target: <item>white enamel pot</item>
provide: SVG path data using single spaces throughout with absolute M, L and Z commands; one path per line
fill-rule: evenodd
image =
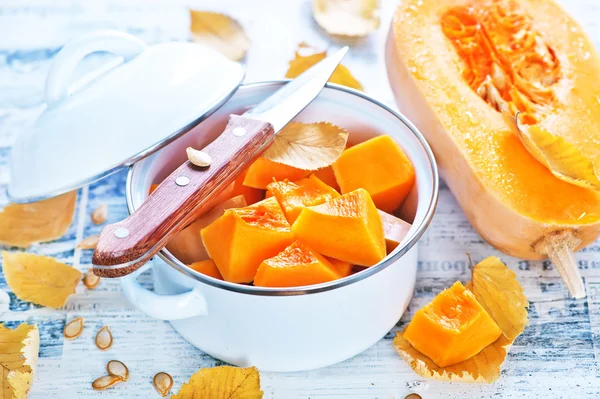
M 170 321 L 174 328 L 188 341 L 211 356 L 238 366 L 255 366 L 264 371 L 301 371 L 330 365 L 354 356 L 380 340 L 398 321 L 408 305 L 413 293 L 417 268 L 418 241 L 433 217 L 438 195 L 438 176 L 433 155 L 424 138 L 407 119 L 362 93 L 335 85 L 328 85 L 319 96 L 297 119 L 301 121 L 328 121 L 346 128 L 350 133 L 350 143 L 357 143 L 379 134 L 388 134 L 394 138 L 410 158 L 416 170 L 416 186 L 403 207 L 403 217 L 412 223 L 412 228 L 402 244 L 379 264 L 343 279 L 319 285 L 281 289 L 264 288 L 224 282 L 195 272 L 180 262 L 165 249 L 148 264 L 134 274 L 121 279 L 123 291 L 132 304 L 151 317 Z M 127 199 L 130 212 L 134 212 L 147 197 L 151 183 L 159 182 L 186 159 L 185 147 L 202 148 L 222 130 L 230 113 L 238 113 L 262 101 L 277 90 L 285 82 L 268 82 L 241 86 L 229 101 L 191 131 L 149 157 L 137 162 L 130 168 L 127 183 Z M 155 292 L 145 290 L 135 278 L 147 268 L 152 268 Z

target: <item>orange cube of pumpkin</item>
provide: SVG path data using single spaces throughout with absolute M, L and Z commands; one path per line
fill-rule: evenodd
M 479 303 L 472 292 L 467 289 L 458 281 L 449 288 L 443 291 L 424 307 L 418 310 L 403 334 L 404 338 L 414 347 L 441 367 L 449 366 L 467 360 L 498 339 L 503 332 L 497 324 Z
M 398 145 L 390 136 L 382 135 L 356 145 L 345 150 L 337 161 L 332 165 L 335 176 L 343 195 L 358 188 L 364 188 L 369 192 L 377 208 L 389 213 L 398 208 L 411 190 L 415 180 L 415 171 L 410 161 Z
M 334 189 L 339 192 L 340 188 L 337 182 L 335 175 L 331 166 L 316 170 L 314 173 L 320 180 Z
M 247 168 L 242 174 L 238 176 L 234 182 L 232 192 L 230 195 L 231 196 L 245 195 L 244 196 L 248 205 L 251 205 L 260 201 L 265 198 L 265 194 L 264 190 L 259 189 L 247 186 L 243 184 L 248 171 Z
M 262 261 L 277 254 L 294 241 L 290 226 L 275 198 L 270 198 L 243 208 L 229 209 L 219 218 L 201 231 L 202 240 L 210 257 L 215 263 L 224 279 L 229 282 L 244 283 L 252 282 L 258 268 Z
M 254 286 L 273 287 L 283 287 L 302 286 L 322 283 L 338 279 L 342 277 L 326 258 L 316 252 L 307 245 L 299 241 L 296 241 L 275 256 L 263 261 L 259 267 L 254 282 Z
M 195 262 L 189 265 L 190 268 L 198 272 L 217 279 L 224 280 L 216 265 L 212 259 Z
M 383 225 L 384 229 L 384 234 L 386 242 L 386 248 L 388 254 L 394 250 L 404 239 L 408 233 L 412 225 L 395 216 L 379 210 L 379 214 L 382 220 Z
M 303 209 L 294 223 L 292 229 L 297 238 L 302 240 L 321 254 L 356 265 L 371 266 L 382 260 L 386 255 L 386 246 L 381 218 L 368 192 L 363 189 L 358 189 L 323 204 Z
M 268 184 L 275 180 L 279 181 L 280 180 L 288 179 L 292 181 L 301 179 L 309 175 L 312 171 L 303 170 L 290 166 L 274 162 L 261 157 L 251 164 L 251 165 L 247 170 L 243 183 L 246 186 L 258 189 L 266 189 Z
M 336 270 L 341 277 L 345 277 L 349 276 L 352 272 L 353 267 L 350 263 L 342 261 L 337 259 L 331 258 L 327 258 L 327 259 Z
M 287 180 L 283 181 L 277 181 L 270 183 L 267 187 L 269 191 L 273 193 L 283 210 L 289 223 L 293 223 L 296 219 L 302 209 L 308 206 L 312 206 L 319 205 L 341 195 L 331 187 L 324 183 L 313 174 L 309 177 L 293 182 Z

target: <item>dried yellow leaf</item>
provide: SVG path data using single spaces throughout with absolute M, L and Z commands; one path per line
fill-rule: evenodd
M 318 24 L 328 33 L 334 35 L 357 37 L 362 37 L 378 29 L 380 25 L 379 0 L 313 0 L 313 15 Z
M 320 51 L 312 47 L 305 43 L 300 43 L 298 48 L 295 54 L 295 58 L 289 62 L 289 68 L 285 76 L 287 78 L 294 78 L 325 58 L 327 55 L 326 51 Z M 340 64 L 334 71 L 334 72 L 327 82 L 343 85 L 358 90 L 363 91 L 363 86 L 353 77 L 348 68 Z
M 513 271 L 509 269 L 497 257 L 488 257 L 473 267 L 472 281 L 466 287 L 473 292 L 478 301 L 486 310 L 502 330 L 503 334 L 493 343 L 484 348 L 481 352 L 467 360 L 447 367 L 439 367 L 429 358 L 414 348 L 403 336 L 403 332 L 398 332 L 394 341 L 394 345 L 399 354 L 411 367 L 418 375 L 438 380 L 462 382 L 481 382 L 490 383 L 496 381 L 500 375 L 500 368 L 511 345 L 528 323 L 527 314 L 528 301 Z
M 2 375 L 0 379 L 0 399 L 22 399 L 26 398 L 32 383 L 38 359 L 39 345 L 39 332 L 37 326 L 24 323 L 18 326 L 14 329 L 9 329 L 0 323 L 0 363 Z
M 57 261 L 53 258 L 20 252 L 12 252 L 2 251 L 3 269 L 7 283 L 17 297 L 23 300 L 54 308 L 62 307 L 70 295 L 74 293 L 77 285 L 82 277 L 81 272 L 63 263 Z
M 60 196 L 39 202 L 27 204 L 10 204 L 0 211 L 0 244 L 25 248 L 34 243 L 51 241 L 63 236 L 72 222 L 76 203 L 76 192 L 71 192 Z
M 314 170 L 328 166 L 337 160 L 345 148 L 348 137 L 348 132 L 341 128 L 330 123 L 324 122 L 307 124 L 298 122 L 289 124 L 276 135 L 272 145 L 264 152 L 262 156 L 272 161 L 284 164 L 305 170 Z
M 194 42 L 203 44 L 208 46 L 219 52 L 231 60 L 238 61 L 244 57 L 250 45 L 250 41 L 241 25 L 234 19 L 226 15 L 213 12 L 190 10 L 192 38 Z
M 222 367 L 207 368 L 199 370 L 191 377 L 189 382 L 185 383 L 181 388 L 177 395 L 173 395 L 170 399 L 191 399 L 195 398 L 210 399 L 261 399 L 263 396 L 263 392 L 260 387 L 260 378 L 258 370 L 254 367 L 248 368 L 240 368 L 229 366 L 220 366 Z
M 582 187 L 598 190 L 600 190 L 600 171 L 597 171 L 592 161 L 588 158 L 574 145 L 563 138 L 552 134 L 536 125 L 520 125 L 518 119 L 518 112 L 516 117 L 505 111 L 503 114 L 504 119 L 521 141 L 530 154 L 549 169 L 552 174 L 558 178 L 572 184 Z

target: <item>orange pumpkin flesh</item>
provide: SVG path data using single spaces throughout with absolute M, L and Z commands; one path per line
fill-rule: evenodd
M 403 240 L 408 233 L 412 225 L 406 222 L 401 219 L 382 211 L 378 211 L 380 216 L 383 224 L 385 240 L 386 240 L 386 250 L 388 254 L 392 252 Z
M 211 259 L 213 259 L 223 277 L 227 281 L 239 283 L 251 283 L 260 264 L 263 260 L 276 255 L 293 241 L 293 234 L 282 210 L 275 198 L 269 198 L 252 205 L 243 208 L 229 209 L 219 218 L 201 231 L 202 240 Z
M 263 261 L 259 267 L 254 282 L 254 286 L 273 287 L 285 287 L 300 286 L 323 283 L 337 279 L 342 277 L 326 258 L 316 252 L 307 245 L 299 241 L 296 241 L 286 248 L 279 254 Z
M 332 165 L 336 180 L 344 194 L 359 188 L 363 188 L 368 191 L 377 208 L 389 213 L 397 209 L 413 187 L 415 176 L 414 168 L 404 153 L 392 138 L 387 135 L 381 135 L 356 145 L 345 150 L 337 161 Z
M 264 158 L 258 158 L 247 170 L 243 181 L 243 185 L 257 189 L 266 189 L 268 184 L 275 180 L 279 181 L 287 179 L 293 181 L 298 180 L 307 176 L 312 172 L 310 171 L 302 170 L 286 165 L 274 162 Z
M 264 191 L 256 188 L 246 186 L 243 184 L 248 170 L 245 170 L 241 175 L 237 177 L 234 183 L 231 195 L 232 197 L 240 195 L 244 195 L 245 198 L 248 205 L 251 205 L 260 201 L 264 199 L 265 195 Z
M 381 218 L 368 192 L 363 189 L 358 189 L 342 196 L 320 205 L 304 208 L 294 223 L 292 229 L 297 238 L 305 242 L 321 254 L 353 264 L 365 266 L 371 266 L 377 263 L 386 256 L 386 246 Z
M 189 265 L 190 268 L 198 272 L 217 279 L 224 280 L 216 265 L 212 259 L 208 259 L 201 261 L 195 262 Z
M 341 277 L 346 277 L 352 274 L 353 265 L 347 262 L 332 258 L 326 258 L 331 264 L 335 269 L 340 276 Z
M 439 294 L 426 306 L 418 310 L 403 334 L 404 338 L 410 342 L 412 346 L 428 357 L 441 367 L 449 366 L 464 361 L 477 354 L 484 348 L 498 339 L 503 332 L 496 323 L 479 303 L 473 294 L 458 281 L 449 288 Z
M 578 248 L 593 242 L 600 233 L 600 194 L 558 179 L 529 153 L 498 112 L 495 99 L 499 96 L 511 109 L 523 111 L 525 123 L 532 123 L 581 147 L 587 147 L 585 155 L 598 165 L 600 154 L 595 143 L 600 142 L 600 87 L 595 83 L 600 73 L 600 61 L 593 45 L 576 22 L 551 0 L 525 0 L 517 2 L 508 0 L 408 0 L 402 2 L 396 12 L 388 41 L 386 59 L 389 77 L 400 109 L 411 118 L 427 138 L 434 151 L 442 175 L 475 229 L 490 243 L 510 255 L 528 259 L 545 258 L 538 244 L 557 232 L 568 232 L 581 241 Z
M 200 217 L 195 221 L 180 232 L 168 242 L 166 249 L 184 264 L 190 264 L 199 261 L 207 260 L 209 256 L 203 244 L 199 233 L 201 229 L 209 225 L 222 215 L 227 209 L 247 206 L 244 196 L 241 195 L 227 200 L 217 205 Z
M 318 178 L 323 182 L 334 189 L 339 192 L 341 191 L 336 179 L 335 174 L 332 167 L 330 166 L 314 171 L 314 175 Z
M 331 187 L 324 183 L 313 174 L 309 178 L 305 178 L 294 182 L 286 181 L 277 181 L 270 183 L 267 187 L 268 191 L 272 193 L 280 204 L 289 223 L 293 224 L 302 209 L 308 206 L 312 206 L 319 205 L 341 195 Z

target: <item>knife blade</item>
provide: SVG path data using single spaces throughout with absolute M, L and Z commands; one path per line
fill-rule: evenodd
M 122 221 L 106 226 L 102 231 L 92 259 L 94 273 L 101 277 L 121 277 L 135 271 L 160 251 L 168 241 L 199 216 L 211 208 L 230 183 L 268 148 L 275 135 L 313 100 L 320 92 L 349 48 L 344 47 L 318 63 L 284 86 L 265 100 L 241 116 L 231 115 L 227 126 L 217 138 L 202 150 L 210 156 L 212 163 L 208 167 L 200 168 L 187 161 L 168 176 L 134 213 Z

